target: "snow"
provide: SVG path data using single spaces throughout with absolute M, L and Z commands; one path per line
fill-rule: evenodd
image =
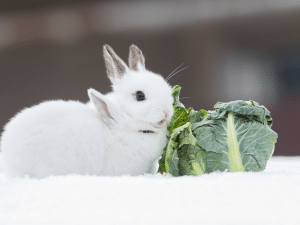
M 196 177 L 185 176 L 176 178 L 168 175 L 154 175 L 109 177 L 83 176 L 75 175 L 50 177 L 39 180 L 30 178 L 11 178 L 6 176 L 4 172 L 0 172 L 0 225 L 20 224 L 25 225 L 44 224 L 48 225 L 73 224 L 102 224 L 187 224 L 248 225 L 275 225 L 283 224 L 287 225 L 300 224 L 300 167 L 300 157 L 272 157 L 268 163 L 266 170 L 260 173 L 242 172 L 237 173 L 217 172 Z

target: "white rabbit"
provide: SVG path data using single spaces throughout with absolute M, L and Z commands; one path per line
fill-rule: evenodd
M 108 76 L 112 83 L 113 92 L 104 95 L 92 89 L 87 90 L 90 100 L 87 104 L 76 101 L 65 101 L 61 100 L 47 101 L 21 111 L 6 124 L 1 139 L 1 146 L 4 171 L 13 176 L 21 176 L 28 175 L 32 177 L 41 178 L 51 175 L 63 175 L 73 173 L 95 175 L 137 175 L 156 172 L 157 161 L 160 156 L 167 142 L 167 123 L 173 115 L 173 101 L 171 87 L 161 76 L 145 69 L 144 58 L 141 51 L 134 45 L 130 46 L 129 67 L 118 57 L 110 46 L 104 45 L 103 50 Z

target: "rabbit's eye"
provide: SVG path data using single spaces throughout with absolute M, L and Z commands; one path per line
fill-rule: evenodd
M 143 92 L 141 91 L 137 91 L 136 93 L 136 97 L 137 101 L 141 101 L 145 100 L 145 96 Z

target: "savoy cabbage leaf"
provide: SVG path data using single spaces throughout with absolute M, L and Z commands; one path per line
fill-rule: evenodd
M 186 110 L 183 104 L 179 101 L 179 98 L 181 87 L 177 85 L 173 87 L 173 91 L 172 93 L 174 101 L 173 104 L 174 109 L 174 113 L 172 117 L 171 122 L 168 127 L 170 134 L 172 134 L 173 130 L 187 123 L 190 115 L 190 111 L 193 109 Z
M 186 110 L 183 105 L 179 102 L 180 87 L 176 85 L 173 89 L 174 105 L 175 113 L 169 125 L 170 139 L 165 151 L 159 162 L 159 172 L 167 172 L 174 176 L 191 175 L 198 175 L 215 171 L 222 171 L 227 170 L 231 172 L 244 171 L 261 171 L 265 169 L 267 162 L 273 153 L 278 136 L 271 128 L 273 121 L 268 110 L 254 101 L 242 101 L 242 100 L 225 103 L 218 102 L 214 107 L 215 111 L 206 111 L 204 110 L 196 111 L 192 109 Z

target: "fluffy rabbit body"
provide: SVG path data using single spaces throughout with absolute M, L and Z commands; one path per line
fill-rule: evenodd
M 42 178 L 51 175 L 63 175 L 73 173 L 95 175 L 121 175 L 125 174 L 136 175 L 156 172 L 157 161 L 160 156 L 167 142 L 167 123 L 173 115 L 171 88 L 161 76 L 146 70 L 144 66 L 144 58 L 141 51 L 134 45 L 130 46 L 129 67 L 114 53 L 111 47 L 104 45 L 104 55 L 108 76 L 112 83 L 113 92 L 104 95 L 92 89 L 87 90 L 90 100 L 87 104 L 76 101 L 64 101 L 60 100 L 48 101 L 23 110 L 10 120 L 5 127 L 1 139 L 1 147 L 4 170 L 11 175 L 16 176 L 28 175 L 32 177 Z

